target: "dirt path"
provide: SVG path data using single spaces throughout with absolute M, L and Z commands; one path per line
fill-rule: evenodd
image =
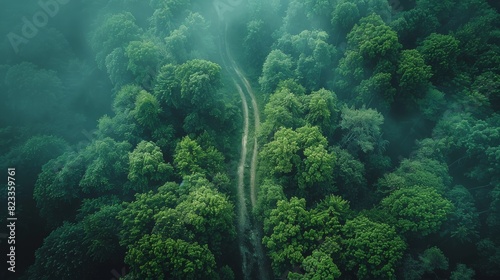
M 259 129 L 260 125 L 260 114 L 255 96 L 253 92 L 252 88 L 250 84 L 237 65 L 235 65 L 234 60 L 232 62 L 234 63 L 233 67 L 236 73 L 240 79 L 243 83 L 248 94 L 251 100 L 253 110 L 254 122 L 254 132 L 253 139 L 254 141 L 250 171 L 250 196 L 252 208 L 256 206 L 256 173 L 257 163 L 258 147 L 258 143 L 256 135 Z
M 251 208 L 255 208 L 257 199 L 256 188 L 256 173 L 258 161 L 258 144 L 256 134 L 260 126 L 260 114 L 255 96 L 250 84 L 241 70 L 233 58 L 227 43 L 226 35 L 228 26 L 225 24 L 223 39 L 220 43 L 220 50 L 224 66 L 228 71 L 235 86 L 239 93 L 242 102 L 244 123 L 242 137 L 241 155 L 238 167 L 238 184 L 237 188 L 238 206 L 238 228 L 240 248 L 242 259 L 242 268 L 244 279 L 255 279 L 256 275 L 260 279 L 265 280 L 269 279 L 269 275 L 261 242 L 262 236 L 260 229 L 253 224 L 248 214 L 247 205 L 247 196 L 250 196 L 250 204 Z M 250 98 L 253 111 L 253 133 L 250 141 L 253 145 L 250 167 L 250 171 L 248 175 L 250 180 L 248 192 L 245 186 L 245 174 L 250 133 L 250 119 L 249 108 L 247 100 L 248 96 Z M 243 84 L 244 91 L 240 84 Z

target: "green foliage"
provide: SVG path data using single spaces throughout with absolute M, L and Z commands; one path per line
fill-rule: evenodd
M 90 259 L 87 254 L 87 248 L 82 241 L 85 237 L 84 229 L 82 224 L 65 223 L 53 231 L 45 238 L 42 246 L 35 251 L 35 263 L 29 268 L 29 279 L 38 279 L 42 280 L 57 279 L 69 279 L 77 275 L 86 278 L 92 278 L 91 273 L 88 269 L 90 266 Z
M 359 51 L 362 56 L 366 59 L 372 61 L 385 57 L 390 57 L 398 53 L 401 46 L 398 40 L 397 33 L 384 23 L 380 16 L 372 14 L 361 19 L 358 24 L 355 25 L 347 37 L 348 41 L 348 45 L 351 49 Z
M 183 226 L 194 234 L 195 238 L 193 240 L 207 245 L 215 255 L 220 255 L 220 249 L 223 244 L 233 239 L 236 235 L 234 224 L 235 215 L 234 212 L 234 207 L 227 197 L 214 189 L 207 186 L 203 186 L 190 192 L 186 199 L 177 205 L 176 209 L 180 215 Z M 165 230 L 163 234 L 168 234 L 168 229 Z M 158 214 L 157 218 L 162 217 L 162 214 Z
M 432 69 L 434 80 L 439 81 L 445 77 L 449 77 L 450 73 L 454 73 L 455 71 L 457 57 L 459 53 L 459 41 L 451 35 L 445 35 L 432 33 L 419 46 L 418 50 L 424 58 L 426 63 L 432 67 Z
M 352 109 L 344 106 L 341 111 L 342 113 L 340 127 L 347 132 L 342 139 L 342 145 L 354 152 L 360 150 L 366 153 L 372 151 L 376 148 L 384 148 L 384 142 L 381 138 L 382 135 L 380 126 L 384 123 L 384 118 L 380 113 L 372 109 Z
M 101 207 L 97 212 L 85 216 L 82 222 L 85 235 L 83 242 L 88 249 L 87 253 L 89 257 L 98 262 L 104 262 L 110 260 L 116 260 L 123 256 L 122 250 L 119 246 L 119 237 L 118 239 L 121 224 L 119 219 L 117 217 L 118 213 L 122 210 L 122 206 L 119 203 L 114 205 L 108 205 Z
M 433 247 L 426 249 L 419 257 L 423 271 L 428 272 L 432 272 L 436 270 L 447 270 L 448 268 L 448 260 L 440 249 L 436 247 Z
M 63 221 L 71 219 L 72 212 L 75 202 L 77 205 L 80 197 L 79 183 L 85 172 L 85 165 L 82 158 L 74 153 L 66 152 L 60 156 L 51 160 L 42 167 L 42 171 L 39 175 L 35 184 L 33 195 L 35 201 L 41 217 L 45 219 L 49 227 L 54 228 L 61 225 Z
M 158 146 L 156 146 L 153 142 L 141 141 L 133 151 L 129 155 L 129 166 L 128 179 L 130 180 L 132 189 L 139 192 L 144 192 L 164 183 L 173 173 L 173 168 L 169 163 L 165 163 L 163 159 L 163 154 Z
M 305 126 L 294 130 L 287 128 L 282 128 L 275 133 L 274 140 L 266 144 L 260 154 L 263 162 L 267 167 L 268 174 L 274 176 L 287 176 L 292 179 L 293 184 L 303 190 L 318 183 L 324 183 L 328 184 L 332 177 L 332 172 L 335 162 L 335 155 L 327 151 L 327 141 L 320 131 L 318 127 Z
M 305 97 L 305 118 L 308 123 L 313 126 L 318 126 L 321 130 L 324 135 L 328 138 L 332 137 L 333 134 L 336 128 L 335 123 L 339 122 L 338 121 L 339 113 L 338 103 L 336 94 L 330 91 L 324 89 L 320 89 L 320 90 L 313 92 L 309 95 Z
M 283 37 L 278 40 L 277 45 L 283 52 L 290 55 L 296 63 L 295 73 L 299 82 L 307 88 L 315 90 L 319 89 L 321 80 L 322 74 L 330 64 L 330 62 L 336 53 L 334 47 L 328 43 L 328 35 L 325 31 L 317 30 L 311 31 L 305 30 L 296 35 L 285 34 Z M 263 75 L 264 73 L 265 67 L 263 70 Z
M 178 66 L 168 64 L 162 67 L 158 75 L 155 90 L 155 94 L 162 103 L 164 102 L 169 106 L 177 109 L 198 111 L 209 110 L 213 108 L 217 91 L 221 84 L 220 75 L 221 67 L 215 63 L 204 60 L 195 59 Z
M 431 187 L 441 194 L 443 194 L 451 182 L 451 178 L 448 173 L 448 167 L 444 164 L 435 160 L 427 158 L 422 158 L 413 160 L 407 159 L 401 161 L 400 166 L 392 173 L 385 174 L 378 182 L 378 191 L 384 193 L 397 189 L 400 189 L 409 186 L 419 185 L 424 186 Z
M 122 87 L 117 93 L 113 101 L 112 107 L 115 114 L 123 114 L 127 115 L 135 108 L 135 103 L 140 93 L 143 91 L 141 87 L 137 85 L 130 84 Z
M 362 162 L 352 156 L 348 151 L 335 146 L 332 151 L 336 156 L 336 163 L 334 167 L 333 176 L 335 183 L 343 197 L 352 202 L 357 204 L 360 200 L 360 196 L 366 191 L 366 186 L 367 184 L 365 176 L 365 168 Z
M 454 208 L 449 219 L 452 225 L 446 227 L 450 233 L 451 237 L 462 243 L 471 241 L 479 237 L 479 216 L 476 208 L 474 204 L 474 199 L 470 192 L 464 186 L 456 186 L 447 193 L 447 198 L 454 204 Z
M 214 257 L 208 249 L 206 245 L 202 246 L 195 242 L 192 243 L 181 240 L 165 239 L 158 235 L 146 235 L 129 249 L 125 259 L 126 263 L 130 265 L 132 271 L 141 279 L 198 279 L 199 275 L 212 279 L 216 276 L 215 269 L 215 261 Z
M 205 174 L 211 178 L 219 172 L 223 171 L 224 156 L 214 147 L 210 145 L 204 148 L 196 141 L 191 139 L 189 136 L 185 136 L 176 146 L 174 158 L 174 165 L 181 176 L 191 175 L 197 173 Z
M 128 68 L 128 64 L 126 54 L 124 48 L 120 47 L 114 49 L 111 53 L 106 56 L 105 61 L 105 67 L 111 83 L 115 86 L 115 90 L 121 88 L 134 80 L 132 74 Z
M 259 79 L 259 83 L 261 86 L 261 91 L 265 93 L 270 93 L 274 92 L 280 81 L 283 81 L 289 79 L 294 78 L 293 67 L 294 69 L 294 63 L 291 57 L 279 50 L 274 50 L 269 53 L 263 65 L 262 74 Z
M 126 175 L 129 169 L 128 162 L 128 153 L 131 149 L 131 145 L 126 142 L 117 142 L 108 137 L 103 139 L 95 141 L 83 151 L 82 156 L 87 164 L 85 172 L 79 183 L 83 193 L 96 195 L 108 192 L 121 192 L 122 188 L 126 181 Z
M 265 107 L 264 112 L 266 119 L 262 126 L 260 133 L 265 140 L 269 140 L 274 134 L 277 131 L 282 127 L 295 129 L 303 125 L 304 121 L 302 119 L 303 113 L 303 108 L 298 95 L 287 88 L 277 89 L 277 91 L 271 95 L 269 100 Z
M 380 72 L 373 75 L 369 78 L 361 81 L 358 86 L 355 87 L 355 91 L 357 95 L 355 99 L 352 100 L 357 102 L 355 103 L 351 102 L 348 104 L 359 104 L 362 106 L 367 106 L 373 108 L 378 108 L 385 111 L 389 109 L 389 105 L 393 102 L 396 94 L 396 89 L 392 85 L 393 74 L 384 72 Z
M 439 26 L 438 19 L 433 15 L 422 9 L 418 8 L 408 10 L 404 11 L 399 14 L 400 16 L 391 22 L 390 25 L 398 34 L 401 43 L 406 47 L 413 48 L 416 46 L 417 40 L 424 38 L 436 31 Z
M 293 280 L 317 280 L 321 279 L 330 280 L 338 279 L 341 274 L 340 270 L 329 255 L 320 251 L 314 250 L 311 255 L 305 258 L 300 267 L 304 270 L 305 274 L 300 274 L 292 272 L 288 273 L 288 279 Z
M 433 87 L 429 87 L 422 99 L 418 100 L 417 103 L 423 116 L 427 119 L 434 121 L 438 120 L 446 104 L 445 95 L 440 91 Z
M 131 71 L 134 75 L 136 79 L 135 80 L 140 84 L 148 84 L 152 78 L 152 74 L 156 73 L 156 69 L 160 59 L 159 54 L 159 50 L 155 43 L 150 41 L 133 41 L 128 44 L 125 52 L 128 59 L 128 64 L 127 69 Z
M 356 4 L 350 2 L 344 1 L 338 4 L 332 14 L 332 25 L 336 25 L 340 27 L 344 32 L 349 32 L 352 28 L 357 23 L 360 18 L 359 10 Z
M 28 122 L 38 123 L 42 118 L 48 118 L 48 114 L 54 110 L 60 110 L 63 103 L 64 93 L 63 83 L 55 71 L 44 69 L 28 62 L 23 62 L 9 68 L 4 77 L 5 87 L 6 92 L 2 92 L 2 95 L 11 112 L 24 112 L 12 121 L 21 124 Z M 48 121 L 56 121 L 53 117 Z
M 168 54 L 168 59 L 177 63 L 182 63 L 189 59 L 207 59 L 213 56 L 214 49 L 213 40 L 209 31 L 209 24 L 201 14 L 190 12 L 189 13 L 180 26 L 176 29 L 171 31 L 167 37 L 165 37 L 165 44 Z M 164 29 L 163 25 L 160 29 Z
M 161 110 L 159 103 L 156 98 L 151 94 L 145 91 L 141 91 L 136 97 L 135 108 L 131 113 L 139 125 L 147 129 L 152 130 L 157 127 L 160 121 L 159 117 Z
M 386 224 L 374 222 L 363 216 L 359 216 L 354 219 L 347 221 L 342 230 L 344 238 L 342 242 L 344 248 L 343 257 L 347 269 L 356 273 L 358 279 L 376 278 L 381 279 L 395 279 L 395 270 L 396 266 L 401 259 L 406 248 L 406 244 L 396 232 L 394 228 Z
M 136 194 L 135 196 L 135 200 L 129 203 L 124 203 L 123 207 L 124 209 L 118 213 L 117 218 L 121 221 L 122 227 L 120 231 L 120 246 L 129 247 L 139 240 L 143 235 L 151 233 L 155 224 L 155 220 L 154 216 L 161 211 L 173 206 L 174 208 L 177 203 L 178 197 L 171 192 L 163 191 L 156 193 L 151 192 Z
M 421 88 L 427 84 L 432 75 L 430 66 L 426 65 L 423 56 L 416 50 L 403 50 L 401 53 L 401 57 L 397 73 L 399 76 L 399 84 L 400 88 L 404 89 L 411 92 L 417 90 Z
M 11 150 L 5 157 L 4 161 L 9 163 L 11 165 L 16 165 L 23 166 L 23 168 L 32 168 L 36 170 L 41 170 L 42 165 L 48 162 L 49 160 L 59 156 L 68 149 L 68 143 L 59 137 L 46 135 L 35 135 L 27 140 L 27 141 Z
M 381 206 L 391 215 L 396 219 L 396 226 L 399 232 L 405 233 L 412 232 L 425 236 L 438 230 L 441 225 L 446 219 L 453 209 L 453 204 L 449 201 L 441 196 L 435 189 L 429 187 L 415 186 L 410 186 L 395 191 L 381 201 Z
M 450 279 L 451 280 L 470 280 L 474 279 L 475 273 L 475 271 L 467 266 L 467 265 L 458 263 L 456 268 L 452 273 Z
M 283 191 L 283 187 L 269 180 L 265 180 L 262 184 L 259 185 L 259 189 L 257 197 L 257 201 L 256 206 L 253 210 L 254 215 L 259 222 L 263 222 L 264 218 L 269 216 L 272 210 L 276 208 L 278 201 L 286 199 L 285 195 Z
M 306 200 L 293 197 L 289 200 L 281 200 L 277 202 L 277 206 L 264 221 L 264 231 L 265 235 L 262 240 L 263 244 L 268 250 L 269 255 L 275 275 L 279 275 L 286 270 L 301 264 L 306 272 L 304 276 L 296 275 L 290 277 L 314 277 L 315 273 L 323 274 L 330 271 L 337 275 L 339 274 L 337 269 L 330 256 L 332 254 L 337 253 L 339 249 L 337 237 L 341 228 L 339 219 L 342 219 L 349 207 L 347 202 L 338 197 L 331 197 L 328 198 L 316 209 L 310 211 L 306 210 Z M 325 238 L 329 240 L 330 246 L 334 251 L 324 252 L 315 251 Z M 319 267 L 317 262 L 325 263 L 325 267 Z M 290 278 L 293 279 L 303 279 L 301 278 Z
M 134 16 L 130 12 L 125 12 L 120 14 L 116 14 L 106 18 L 106 20 L 93 32 L 91 40 L 91 46 L 96 54 L 96 61 L 99 68 L 104 70 L 105 64 L 105 59 L 115 48 L 127 46 L 129 42 L 139 39 L 139 34 L 141 33 L 141 29 L 136 25 Z

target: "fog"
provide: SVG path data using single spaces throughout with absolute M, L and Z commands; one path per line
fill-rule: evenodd
M 1 210 L 0 250 L 4 258 L 0 279 L 403 279 L 498 279 L 500 275 L 500 51 L 500 4 L 493 0 L 209 0 L 44 0 L 7 2 L 0 11 L 0 128 Z

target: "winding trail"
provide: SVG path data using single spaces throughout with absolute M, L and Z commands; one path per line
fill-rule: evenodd
M 242 270 L 244 279 L 257 279 L 269 280 L 269 274 L 261 241 L 262 239 L 262 234 L 259 227 L 250 219 L 247 203 L 247 197 L 249 197 L 251 209 L 255 207 L 257 198 L 256 189 L 256 173 L 258 161 L 258 143 L 256 134 L 260 126 L 260 114 L 255 96 L 251 86 L 249 82 L 233 58 L 227 43 L 227 36 L 228 26 L 225 22 L 223 34 L 220 39 L 220 52 L 225 69 L 227 70 L 238 92 L 242 102 L 244 123 L 243 128 L 241 145 L 241 154 L 237 170 L 238 180 L 237 188 L 238 208 L 238 235 L 240 249 L 242 260 Z M 249 109 L 247 98 L 250 98 L 253 111 L 253 133 L 250 140 L 253 144 L 250 166 L 249 177 L 249 188 L 247 189 L 245 185 L 247 157 L 250 133 L 250 118 Z

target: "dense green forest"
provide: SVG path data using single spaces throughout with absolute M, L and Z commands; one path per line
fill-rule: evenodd
M 329 279 L 449 279 L 453 280 L 500 279 L 500 2 L 493 0 L 127 0 L 42 0 L 5 3 L 0 12 L 0 96 L 0 129 L 1 211 L 0 249 L 4 265 L 0 278 L 28 280 L 99 279 L 264 279 L 318 280 Z M 6 226 L 16 216 L 15 230 Z M 15 198 L 15 213 L 9 207 Z

